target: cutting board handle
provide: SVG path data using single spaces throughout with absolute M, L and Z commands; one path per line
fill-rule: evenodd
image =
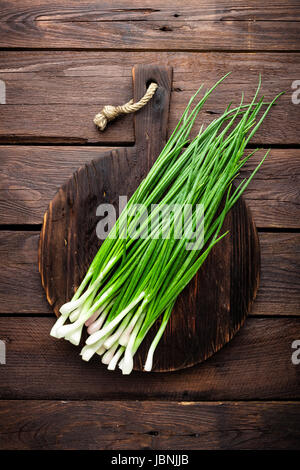
M 139 101 L 145 93 L 150 83 L 154 82 L 158 84 L 158 88 L 150 101 L 140 110 L 134 114 L 134 118 L 135 138 L 137 150 L 137 158 L 139 154 L 147 155 L 147 162 L 146 173 L 148 173 L 166 142 L 170 100 L 172 84 L 172 68 L 168 66 L 154 65 L 137 65 L 132 68 L 133 80 L 133 92 L 134 102 Z

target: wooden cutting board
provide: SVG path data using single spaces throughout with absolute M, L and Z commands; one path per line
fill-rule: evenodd
M 95 214 L 98 204 L 113 203 L 118 211 L 119 195 L 131 195 L 148 172 L 166 141 L 172 78 L 172 68 L 140 65 L 133 68 L 133 100 L 138 101 L 144 94 L 149 83 L 154 80 L 159 86 L 154 96 L 147 105 L 134 115 L 135 146 L 103 152 L 99 148 L 99 158 L 78 169 L 58 191 L 45 213 L 39 247 L 39 270 L 48 301 L 57 315 L 62 304 L 71 299 L 101 244 L 96 235 L 96 226 L 100 219 Z M 258 288 L 260 257 L 258 237 L 252 217 L 243 199 L 241 198 L 225 219 L 224 229 L 231 232 L 212 251 L 200 271 L 179 297 L 164 335 L 155 353 L 153 371 L 170 371 L 185 368 L 205 360 L 227 343 L 241 327 L 250 309 Z M 135 357 L 135 370 L 142 370 L 148 348 L 159 325 L 153 327 Z

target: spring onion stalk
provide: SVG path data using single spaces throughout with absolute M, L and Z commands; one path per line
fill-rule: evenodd
M 115 353 L 119 345 L 117 340 L 111 347 L 107 350 L 106 351 L 102 358 L 102 363 L 108 365 L 111 361 L 114 356 Z
M 96 311 L 85 323 L 85 326 L 89 327 L 91 325 L 100 317 L 106 316 L 105 315 L 105 310 L 108 306 L 108 303 L 107 303 L 103 305 L 102 306 L 102 307 L 97 310 Z M 70 316 L 71 317 L 72 313 Z
M 146 314 L 141 314 L 136 324 L 130 337 L 127 345 L 125 351 L 123 363 L 122 368 L 122 372 L 125 376 L 126 375 L 130 374 L 133 368 L 133 349 L 135 342 L 136 337 L 140 329 L 144 319 L 145 315 Z
M 112 335 L 105 341 L 104 345 L 107 349 L 111 348 L 113 344 L 115 344 L 116 341 L 118 343 L 120 338 L 127 327 L 128 323 L 129 320 L 130 322 L 130 316 L 131 315 L 126 315 L 120 325 Z
M 191 99 L 174 131 L 146 177 L 129 200 L 108 236 L 104 241 L 72 299 L 60 308 L 61 314 L 49 334 L 57 338 L 64 338 L 76 345 L 80 343 L 84 324 L 87 328 L 88 336 L 81 352 L 82 359 L 88 361 L 95 354 L 102 356 L 102 363 L 107 365 L 109 370 L 116 370 L 117 364 L 124 374 L 130 374 L 134 364 L 134 356 L 146 336 L 157 321 L 160 325 L 149 349 L 145 364 L 145 371 L 152 371 L 155 350 L 166 328 L 177 298 L 203 264 L 212 249 L 227 233 L 221 233 L 224 219 L 250 182 L 267 156 L 267 152 L 248 179 L 242 181 L 236 189 L 232 189 L 232 182 L 238 175 L 241 169 L 258 149 L 245 156 L 245 149 L 279 96 L 267 103 L 259 96 L 260 82 L 251 103 L 245 105 L 243 95 L 239 106 L 233 108 L 229 105 L 221 116 L 211 122 L 205 129 L 203 125 L 194 139 L 189 140 L 189 135 L 204 104 L 216 87 L 226 78 L 228 74 L 222 78 L 196 102 L 202 86 Z M 182 207 L 190 207 L 192 212 L 183 213 Z M 180 229 L 187 221 L 187 228 L 182 235 Z M 137 207 L 144 207 L 143 218 Z M 200 204 L 203 210 L 198 213 L 196 209 Z M 172 207 L 171 214 L 165 208 Z M 200 232 L 203 236 L 197 237 Z
M 115 370 L 115 369 L 117 365 L 119 360 L 123 354 L 125 349 L 125 347 L 120 347 L 115 354 L 111 360 L 108 365 L 108 370 Z
M 101 328 L 107 316 L 107 312 L 103 312 L 98 319 L 92 322 L 92 323 L 88 325 L 87 330 L 88 334 L 92 334 L 97 331 Z
M 106 348 L 102 345 L 96 352 L 97 355 L 101 356 L 106 352 Z

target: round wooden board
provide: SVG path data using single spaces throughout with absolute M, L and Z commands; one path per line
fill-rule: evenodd
M 104 203 L 113 203 L 118 214 L 119 195 L 131 195 L 148 172 L 165 140 L 171 79 L 171 73 L 169 69 L 161 67 L 143 67 L 134 68 L 134 95 L 136 100 L 143 95 L 148 80 L 155 78 L 159 85 L 159 90 L 150 106 L 143 109 L 139 117 L 135 121 L 136 143 L 135 147 L 119 149 L 104 153 L 99 152 L 99 158 L 80 168 L 58 192 L 50 204 L 45 216 L 40 238 L 39 251 L 39 269 L 48 301 L 58 316 L 60 306 L 73 296 L 101 243 L 96 234 L 96 226 L 100 219 L 95 214 L 98 205 Z M 259 280 L 260 253 L 258 237 L 252 217 L 244 201 L 241 198 L 228 215 L 224 224 L 224 231 L 229 230 L 230 234 L 217 244 L 196 276 L 179 297 L 164 335 L 155 353 L 153 371 L 168 371 L 181 369 L 204 361 L 228 342 L 240 328 L 249 312 L 257 291 Z M 135 370 L 142 370 L 148 348 L 159 324 L 152 328 L 135 357 Z

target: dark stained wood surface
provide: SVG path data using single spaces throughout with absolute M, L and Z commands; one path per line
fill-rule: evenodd
M 151 400 L 155 399 L 195 401 L 200 400 L 300 400 L 300 372 L 298 367 L 292 363 L 292 342 L 300 335 L 300 318 L 248 318 L 245 324 L 229 344 L 203 363 L 190 368 L 170 373 L 148 373 L 135 371 L 129 376 L 123 376 L 120 371 L 109 372 L 96 356 L 88 363 L 84 363 L 79 355 L 79 349 L 64 340 L 55 340 L 48 335 L 53 322 L 53 318 L 24 317 L 18 318 L 12 317 L 0 317 L 1 338 L 7 342 L 7 365 L 0 367 L 0 397 L 7 399 L 44 399 L 83 400 L 93 399 L 100 400 Z
M 0 142 L 5 143 L 95 144 L 102 143 L 119 145 L 134 144 L 133 116 L 123 116 L 103 133 L 98 132 L 93 123 L 93 117 L 106 103 L 115 105 L 125 102 L 131 98 L 131 69 L 133 64 L 158 64 L 172 66 L 174 72 L 168 133 L 175 127 L 189 99 L 203 82 L 207 88 L 212 85 L 229 70 L 233 73 L 214 92 L 205 105 L 195 126 L 194 135 L 202 122 L 206 125 L 232 101 L 234 105 L 238 105 L 243 90 L 246 101 L 253 97 L 258 81 L 258 74 L 262 73 L 262 93 L 268 101 L 282 91 L 286 91 L 252 140 L 255 144 L 300 145 L 298 125 L 298 107 L 293 104 L 291 83 L 300 75 L 300 53 L 285 54 L 222 53 L 156 52 L 127 52 L 121 55 L 115 52 L 39 52 L 4 52 L 0 53 L 0 79 L 5 80 L 7 91 L 6 104 L 0 105 Z
M 217 3 L 213 0 L 190 0 L 187 5 L 180 0 L 173 0 L 171 5 L 162 0 L 131 0 L 129 5 L 128 0 L 115 0 L 112 4 L 106 0 L 92 0 L 80 3 L 76 2 L 67 2 L 63 0 L 53 0 L 49 6 L 47 0 L 23 0 L 21 9 L 18 0 L 8 0 L 2 8 L 0 15 L 0 21 L 7 22 L 12 19 L 16 22 L 22 22 L 24 12 L 31 21 L 37 20 L 42 21 L 57 20 L 64 21 L 126 21 L 171 20 L 180 22 L 184 20 L 199 21 L 222 21 L 226 20 L 233 21 L 296 21 L 300 21 L 299 5 L 297 0 L 277 0 L 272 3 L 272 9 L 268 9 L 258 0 L 253 0 L 247 4 L 242 0 L 221 0 Z
M 72 298 L 100 246 L 96 233 L 96 227 L 99 220 L 95 209 L 101 204 L 113 203 L 117 212 L 119 196 L 130 197 L 149 171 L 166 142 L 171 78 L 171 71 L 160 66 L 139 66 L 133 68 L 134 102 L 138 101 L 144 94 L 148 83 L 154 80 L 159 86 L 153 98 L 135 117 L 135 147 L 108 152 L 79 170 L 58 191 L 45 214 L 39 245 L 39 270 L 48 301 L 58 316 L 60 306 Z M 155 354 L 152 371 L 170 371 L 188 367 L 205 360 L 226 344 L 242 326 L 256 296 L 259 283 L 260 253 L 257 232 L 251 215 L 242 198 L 228 216 L 224 223 L 223 231 L 229 231 L 230 235 L 216 246 L 199 272 L 177 300 L 173 313 Z M 159 321 L 153 327 L 135 356 L 134 368 L 142 371 L 148 350 L 159 327 Z
M 7 344 L 7 365 L 0 365 L 0 422 L 0 448 L 109 448 L 132 449 L 251 448 L 256 449 L 299 448 L 299 367 L 291 363 L 292 341 L 300 339 L 299 234 L 299 106 L 292 102 L 292 83 L 300 77 L 299 0 L 275 0 L 271 6 L 258 0 L 191 0 L 185 3 L 180 0 L 91 0 L 84 2 L 69 0 L 7 0 L 0 5 L 0 78 L 6 85 L 6 105 L 0 104 L 0 336 Z M 110 373 L 96 361 L 84 365 L 71 345 L 48 337 L 53 318 L 41 285 L 37 265 L 37 245 L 42 215 L 56 191 L 77 168 L 96 158 L 103 151 L 135 144 L 133 116 L 124 116 L 103 133 L 96 131 L 92 118 L 105 104 L 119 104 L 132 97 L 131 72 L 133 64 L 160 64 L 174 68 L 168 134 L 173 129 L 189 98 L 202 82 L 209 86 L 230 69 L 233 75 L 210 97 L 198 120 L 207 124 L 229 101 L 238 102 L 242 91 L 250 98 L 256 87 L 259 71 L 263 80 L 262 92 L 268 100 L 280 91 L 286 91 L 254 139 L 255 144 L 275 147 L 245 195 L 258 227 L 261 249 L 261 284 L 251 317 L 232 341 L 204 363 L 178 372 L 157 374 L 134 373 L 130 378 Z M 251 170 L 251 161 L 243 174 Z
M 143 450 L 152 449 L 156 450 L 165 449 L 179 450 L 198 449 L 249 449 L 254 450 L 265 449 L 299 449 L 300 439 L 299 423 L 300 415 L 299 405 L 291 402 L 240 403 L 228 402 L 211 403 L 171 402 L 102 402 L 96 401 L 84 402 L 42 401 L 0 401 L 0 448 L 15 450 L 20 449 L 111 449 L 115 450 L 136 449 Z M 87 424 L 86 431 L 82 433 L 82 422 Z
M 51 315 L 52 311 L 47 302 L 41 283 L 37 265 L 38 261 L 37 257 L 39 232 L 21 231 L 16 232 L 4 230 L 0 232 L 0 314 Z M 257 298 L 251 311 L 251 315 L 286 316 L 296 316 L 300 315 L 299 275 L 300 253 L 300 235 L 296 233 L 289 233 L 259 233 L 261 252 L 261 280 Z
M 104 152 L 108 152 L 112 149 L 108 147 L 98 147 L 70 146 L 66 147 L 56 146 L 23 146 L 0 146 L 0 162 L 1 168 L 0 191 L 0 224 L 37 224 L 42 223 L 43 215 L 58 189 L 80 167 L 96 159 Z M 299 189 L 300 185 L 300 149 L 272 149 L 267 159 L 243 196 L 250 207 L 257 227 L 261 228 L 300 229 Z M 265 151 L 264 149 L 251 158 L 241 172 L 239 179 L 246 177 L 263 156 Z M 118 147 L 113 149 L 118 152 Z
M 278 51 L 299 50 L 299 22 L 293 21 L 284 22 L 276 21 L 276 30 L 270 21 L 231 21 L 191 22 L 169 21 L 159 22 L 145 21 L 128 23 L 119 21 L 107 22 L 82 21 L 78 22 L 60 21 L 40 21 L 36 20 L 32 29 L 31 24 L 19 22 L 0 23 L 1 33 L 0 46 L 4 48 L 34 48 L 47 49 L 74 48 L 108 50 L 126 49 L 142 50 L 146 48 L 154 50 L 174 50 L 178 49 L 191 51 L 216 50 L 249 50 L 253 49 L 258 51 L 271 50 Z
M 178 1 L 172 2 L 172 6 L 161 0 L 142 2 L 131 1 L 130 5 L 123 0 L 112 5 L 107 2 L 95 1 L 85 4 L 71 3 L 72 8 L 60 0 L 48 4 L 37 0 L 22 2 L 22 6 L 11 0 L 5 3 L 0 16 L 1 47 L 22 48 L 88 48 L 126 50 L 130 49 L 183 50 L 295 50 L 299 49 L 299 10 L 295 1 L 288 2 L 278 1 L 268 14 L 259 2 L 255 1 L 248 7 L 242 2 L 221 2 L 217 4 L 211 0 L 207 2 L 194 0 L 186 6 Z

